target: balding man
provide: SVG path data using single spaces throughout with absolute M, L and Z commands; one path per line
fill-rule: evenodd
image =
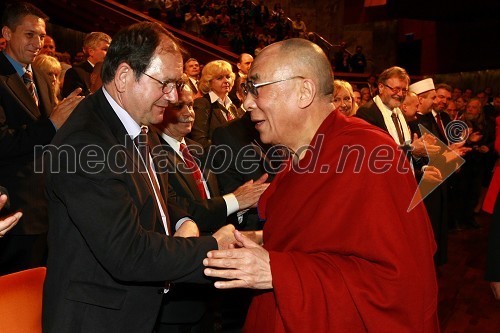
M 44 43 L 41 50 L 40 49 L 40 54 L 46 54 L 51 56 L 54 57 L 56 56 L 56 45 L 54 39 L 50 36 L 46 35 L 44 39 Z
M 406 121 L 409 122 L 413 120 L 416 120 L 416 116 L 419 106 L 419 101 L 418 97 L 415 93 L 411 92 L 409 92 L 405 97 L 401 105 L 401 110 Z
M 246 332 L 281 332 L 306 329 L 312 332 L 401 332 L 406 331 L 439 332 L 436 314 L 437 288 L 432 257 L 435 247 L 429 222 L 423 204 L 407 212 L 408 205 L 416 189 L 416 183 L 411 172 L 404 173 L 397 169 L 398 159 L 407 165 L 405 157 L 386 133 L 356 118 L 347 118 L 334 110 L 332 72 L 328 59 L 318 46 L 304 39 L 289 39 L 266 47 L 255 60 L 243 89 L 246 96 L 244 103 L 263 142 L 286 145 L 295 155 L 287 169 L 278 174 L 259 201 L 259 216 L 264 219 L 263 247 L 234 232 L 242 248 L 208 252 L 205 274 L 222 280 L 215 282 L 215 288 L 249 288 L 260 289 L 249 310 L 245 326 Z M 377 167 L 376 157 L 381 149 L 386 149 L 384 171 Z M 350 149 L 362 151 L 365 159 L 345 152 Z M 403 82 L 392 88 L 407 89 Z
M 242 53 L 238 58 L 237 64 L 238 72 L 235 79 L 235 83 L 232 89 L 229 94 L 231 101 L 238 107 L 240 107 L 242 101 L 241 96 L 238 96 L 237 92 L 241 85 L 246 79 L 251 66 L 254 60 L 253 56 L 247 53 Z

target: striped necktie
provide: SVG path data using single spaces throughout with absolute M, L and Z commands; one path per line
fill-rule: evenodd
M 30 70 L 26 69 L 26 71 L 23 75 L 23 79 L 24 83 L 35 102 L 38 107 L 39 104 L 38 98 L 35 91 L 35 85 L 34 85 L 32 72 Z

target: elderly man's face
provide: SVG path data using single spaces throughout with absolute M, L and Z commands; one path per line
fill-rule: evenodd
M 408 89 L 408 82 L 397 77 L 392 77 L 386 80 L 385 84 L 380 83 L 378 87 L 380 97 L 383 103 L 391 110 L 400 106 L 405 97 L 406 93 Z
M 258 97 L 249 92 L 244 101 L 244 106 L 247 111 L 251 112 L 251 119 L 255 124 L 255 128 L 259 131 L 261 140 L 265 143 L 278 144 L 282 144 L 293 149 L 298 149 L 292 145 L 297 140 L 297 134 L 304 123 L 304 115 L 297 108 L 298 95 L 303 78 L 297 76 L 302 74 L 290 65 L 282 61 L 275 47 L 271 46 L 261 53 L 254 62 L 250 70 L 248 80 L 256 84 L 267 82 L 283 81 L 267 85 L 257 88 Z
M 183 64 L 180 52 L 158 52 L 162 49 L 168 49 L 171 42 L 165 35 L 160 45 L 153 56 L 150 65 L 144 72 L 148 75 L 142 74 L 136 82 L 135 75 L 131 69 L 126 72 L 123 76 L 126 81 L 124 89 L 121 93 L 122 104 L 127 111 L 137 123 L 145 125 L 158 124 L 163 120 L 163 116 L 165 109 L 170 103 L 178 103 L 178 93 L 175 87 L 167 93 L 163 93 L 163 85 L 158 81 L 175 83 L 181 79 L 183 71 Z
M 420 95 L 419 96 L 419 100 L 420 104 L 419 109 L 418 111 L 423 114 L 426 114 L 430 112 L 433 106 L 437 96 L 435 90 L 432 90 L 427 92 Z
M 163 130 L 166 134 L 179 140 L 186 136 L 191 132 L 194 121 L 195 114 L 193 108 L 193 95 L 187 86 L 182 91 L 178 103 L 173 104 L 169 104 L 165 111 L 163 123 Z

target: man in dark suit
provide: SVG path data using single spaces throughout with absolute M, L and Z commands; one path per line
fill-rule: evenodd
M 232 214 L 255 206 L 261 194 L 269 185 L 264 183 L 266 176 L 259 180 L 249 182 L 221 197 L 215 175 L 208 167 L 203 168 L 201 163 L 203 148 L 197 143 L 185 137 L 191 130 L 195 115 L 193 109 L 193 95 L 189 87 L 185 86 L 179 97 L 179 103 L 169 105 L 166 109 L 163 121 L 158 127 L 160 131 L 160 140 L 164 148 L 168 163 L 169 179 L 168 185 L 169 191 L 169 199 L 174 201 L 195 219 L 202 234 L 212 232 L 225 225 L 227 216 Z M 161 323 L 158 332 L 171 332 L 174 328 L 178 329 L 179 325 L 185 329 L 190 328 L 192 332 L 206 332 L 213 328 L 213 314 L 209 312 L 205 314 L 205 304 L 212 299 L 210 289 L 205 286 L 199 287 L 188 285 L 176 288 L 171 296 L 166 299 L 159 319 Z M 204 314 L 205 318 L 200 322 Z
M 215 170 L 222 170 L 216 173 L 220 189 L 222 194 L 230 193 L 249 181 L 256 181 L 265 174 L 269 175 L 267 182 L 271 182 L 274 176 L 280 169 L 280 165 L 288 156 L 282 152 L 284 147 L 265 145 L 260 139 L 259 134 L 251 120 L 250 113 L 246 112 L 242 117 L 224 125 L 219 127 L 214 130 L 213 139 L 214 148 L 211 152 L 210 159 Z M 237 230 L 258 230 L 262 229 L 262 222 L 259 220 L 256 209 L 252 208 L 247 211 L 242 215 L 238 216 Z
M 192 58 L 190 58 L 185 62 L 184 67 L 184 73 L 187 75 L 188 79 L 187 83 L 189 87 L 195 96 L 198 92 L 198 84 L 200 73 L 200 67 L 199 63 L 196 59 Z
M 72 91 L 78 88 L 82 89 L 81 95 L 86 96 L 91 93 L 90 86 L 91 88 L 91 80 L 90 78 L 94 67 L 98 62 L 102 62 L 105 57 L 111 41 L 111 37 L 103 32 L 91 32 L 84 38 L 83 50 L 87 57 L 87 60 L 76 64 L 71 68 L 66 71 L 63 85 L 61 95 L 66 98 Z
M 10 209 L 3 210 L 2 214 L 10 214 L 17 211 L 23 211 L 23 217 L 10 233 L 0 240 L 0 275 L 33 267 L 44 265 L 46 257 L 47 202 L 43 192 L 43 175 L 34 169 L 41 164 L 40 155 L 36 147 L 48 144 L 81 99 L 74 94 L 54 108 L 55 104 L 50 83 L 45 75 L 32 68 L 32 63 L 36 55 L 40 52 L 45 34 L 45 21 L 48 17 L 36 7 L 28 3 L 18 2 L 10 5 L 5 9 L 2 19 L 2 33 L 7 41 L 7 46 L 0 56 L 0 183 L 10 190 Z
M 50 249 L 44 290 L 43 317 L 44 332 L 149 332 L 153 331 L 163 297 L 169 297 L 170 282 L 206 282 L 202 267 L 202 259 L 208 250 L 216 248 L 227 248 L 234 238 L 232 225 L 225 226 L 211 236 L 199 237 L 199 230 L 194 222 L 170 203 L 168 210 L 165 203 L 167 196 L 167 174 L 162 168 L 163 162 L 157 152 L 160 143 L 157 136 L 146 133 L 149 127 L 162 121 L 165 108 L 168 104 L 177 102 L 178 90 L 182 87 L 182 57 L 178 43 L 173 35 L 156 23 L 144 22 L 127 27 L 116 34 L 103 65 L 103 88 L 86 98 L 63 128 L 59 130 L 45 156 L 44 170 L 47 180 L 46 190 L 49 200 L 50 224 L 48 240 Z

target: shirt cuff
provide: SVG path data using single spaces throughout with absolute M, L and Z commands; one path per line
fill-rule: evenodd
M 175 230 L 177 231 L 184 222 L 188 221 L 192 221 L 192 218 L 186 217 L 179 219 L 175 226 Z M 173 236 L 172 234 L 171 236 Z
M 239 204 L 234 194 L 232 193 L 231 193 L 224 195 L 223 198 L 226 204 L 227 210 L 227 216 L 228 216 L 238 211 L 239 209 Z

